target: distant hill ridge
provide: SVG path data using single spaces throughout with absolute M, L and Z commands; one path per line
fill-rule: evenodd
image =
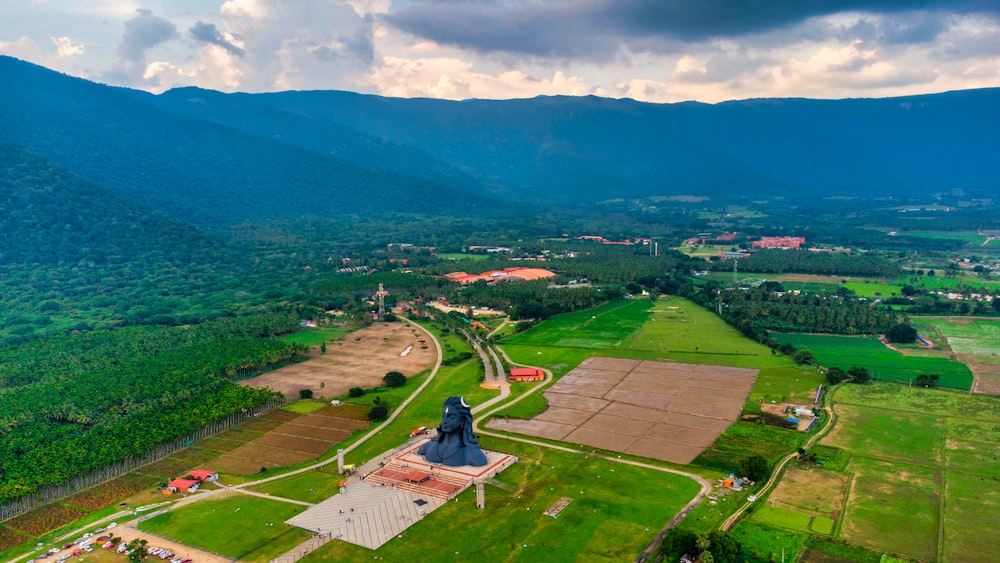
M 261 94 L 228 94 L 196 88 L 180 88 L 158 95 L 101 85 L 63 75 L 4 56 L 0 60 L 0 136 L 10 144 L 22 146 L 92 182 L 172 215 L 198 222 L 231 223 L 254 216 L 375 212 L 379 210 L 466 212 L 511 209 L 514 202 L 530 202 L 543 206 L 659 195 L 798 194 L 926 194 L 956 188 L 1000 188 L 1000 170 L 994 163 L 1000 144 L 1000 88 L 881 99 L 758 99 L 718 103 L 650 104 L 627 99 L 554 96 L 528 99 L 456 101 L 390 98 L 336 91 L 296 91 Z

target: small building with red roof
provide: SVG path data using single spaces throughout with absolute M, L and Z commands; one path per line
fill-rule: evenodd
M 188 473 L 188 477 L 196 480 L 202 482 L 209 482 L 214 481 L 218 479 L 218 473 L 210 470 L 204 469 L 197 469 L 199 470 L 194 470 Z
M 544 372 L 538 368 L 511 368 L 509 379 L 512 381 L 522 382 L 541 381 L 544 379 Z
M 177 492 L 192 492 L 197 491 L 200 486 L 200 481 L 191 479 L 176 479 L 169 482 L 164 489 L 164 494 L 171 494 Z

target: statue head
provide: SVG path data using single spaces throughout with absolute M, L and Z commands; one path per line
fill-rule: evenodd
M 454 434 L 460 437 L 462 441 L 465 445 L 472 445 L 477 443 L 472 431 L 472 415 L 470 406 L 459 396 L 450 396 L 444 403 L 442 410 L 442 418 L 440 426 L 438 428 L 438 436 L 442 437 L 449 434 Z

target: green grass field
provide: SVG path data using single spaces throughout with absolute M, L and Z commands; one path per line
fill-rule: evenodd
M 847 541 L 874 550 L 899 554 L 925 561 L 936 561 L 938 550 L 938 533 L 941 522 L 940 515 L 940 478 L 936 468 L 854 455 L 847 469 L 854 477 L 843 521 L 841 536 Z
M 486 491 L 486 510 L 475 510 L 475 492 L 470 489 L 451 502 L 431 513 L 418 524 L 378 550 L 377 557 L 389 561 L 421 560 L 420 554 L 431 554 L 435 560 L 454 559 L 482 562 L 505 561 L 621 561 L 634 559 L 656 533 L 698 490 L 698 484 L 689 479 L 653 470 L 628 466 L 593 457 L 586 457 L 534 446 L 484 437 L 484 447 L 518 455 L 522 461 L 499 475 L 498 479 L 516 490 L 510 492 L 488 485 Z M 341 542 L 331 542 L 308 557 L 308 561 L 355 561 L 372 558 L 372 551 Z M 564 495 L 573 499 L 557 518 L 545 517 L 542 512 Z
M 285 520 L 304 510 L 304 506 L 239 494 L 230 494 L 218 500 L 212 499 L 188 505 L 162 514 L 140 524 L 139 529 L 147 531 L 242 561 L 268 561 L 306 540 L 311 534 L 307 531 L 284 524 Z
M 462 260 L 475 261 L 485 261 L 494 257 L 487 254 L 477 254 L 455 253 L 441 253 L 437 255 L 440 259 L 447 260 L 464 261 Z
M 834 395 L 839 421 L 836 430 L 822 441 L 826 444 L 841 447 L 852 455 L 845 471 L 854 477 L 840 533 L 842 539 L 875 550 L 879 549 L 922 560 L 963 561 L 992 561 L 1000 542 L 992 524 L 1000 520 L 1000 483 L 995 479 L 1000 471 L 1000 402 L 994 397 L 941 390 L 904 387 L 882 383 L 861 386 L 849 385 L 838 389 Z
M 783 556 L 786 561 L 793 561 L 803 546 L 808 536 L 806 534 L 773 527 L 751 520 L 744 519 L 735 525 L 730 533 L 759 561 L 781 561 Z
M 856 293 L 858 296 L 872 298 L 876 297 L 885 298 L 901 294 L 902 285 L 872 282 L 849 282 L 839 285 Z
M 505 339 L 503 343 L 522 345 L 581 348 L 592 350 L 618 347 L 647 321 L 653 304 L 647 300 L 621 300 L 602 304 L 596 308 L 555 316 L 529 330 Z
M 291 342 L 301 344 L 308 346 L 318 346 L 325 342 L 337 340 L 352 331 L 343 327 L 333 326 L 325 326 L 317 328 L 309 328 L 281 337 L 280 340 L 287 342 Z
M 971 371 L 962 363 L 945 358 L 907 356 L 886 347 L 875 337 L 780 333 L 773 333 L 772 336 L 782 343 L 790 343 L 800 350 L 812 350 L 816 363 L 827 367 L 839 367 L 845 370 L 855 365 L 868 368 L 875 380 L 906 382 L 914 381 L 919 374 L 938 374 L 940 377 L 938 385 L 945 388 L 968 390 L 971 386 L 973 378 Z

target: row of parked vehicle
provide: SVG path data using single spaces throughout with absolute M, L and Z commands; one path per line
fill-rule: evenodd
M 93 536 L 112 529 L 117 526 L 117 522 L 112 522 L 106 527 L 100 527 L 90 532 L 85 533 L 79 538 L 70 543 L 65 544 L 61 547 L 53 547 L 46 552 L 27 562 L 28 563 L 34 563 L 38 560 L 43 560 L 53 556 L 63 550 L 70 550 L 55 559 L 55 563 L 61 563 L 74 556 L 79 556 L 85 552 L 89 553 L 93 551 Z

